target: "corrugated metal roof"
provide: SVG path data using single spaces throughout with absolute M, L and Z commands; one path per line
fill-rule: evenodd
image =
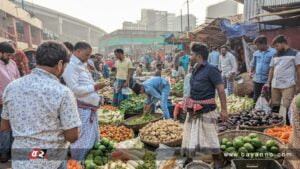
M 268 13 L 268 12 L 262 9 L 263 4 L 263 0 L 245 0 L 244 7 L 244 11 L 245 21 L 251 21 L 251 17 L 252 18 L 257 15 L 262 14 Z M 271 20 L 280 19 L 280 17 L 276 16 L 268 16 L 264 17 L 261 17 L 254 21 L 260 21 Z
M 244 0 L 244 17 L 245 21 L 249 21 L 252 18 L 257 15 L 264 14 L 268 13 L 268 11 L 264 10 L 263 7 L 270 6 L 274 7 L 291 6 L 295 5 L 300 3 L 300 0 Z M 266 16 L 264 17 L 260 17 L 259 20 L 255 20 L 258 21 L 263 21 L 280 19 L 280 17 L 276 16 Z
M 264 7 L 265 6 L 278 6 L 287 5 L 291 5 L 296 3 L 300 3 L 300 0 L 263 0 Z

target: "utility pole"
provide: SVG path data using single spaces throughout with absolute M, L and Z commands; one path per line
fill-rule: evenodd
M 189 0 L 187 0 L 187 29 L 188 33 L 190 30 L 190 26 L 189 13 Z
M 180 12 L 181 12 L 181 32 L 183 32 L 183 21 L 182 8 Z
M 22 0 L 22 9 L 25 9 L 24 0 Z

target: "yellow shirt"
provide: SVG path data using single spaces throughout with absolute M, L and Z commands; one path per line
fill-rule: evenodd
M 132 62 L 129 60 L 131 59 L 125 58 L 123 61 L 117 60 L 115 64 L 117 70 L 116 79 L 125 80 L 127 79 L 129 69 L 133 68 Z

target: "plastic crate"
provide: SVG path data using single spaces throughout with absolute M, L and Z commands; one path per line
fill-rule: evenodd
M 283 168 L 277 161 L 273 160 L 250 160 L 239 159 L 235 160 L 232 160 L 232 169 L 283 169 Z

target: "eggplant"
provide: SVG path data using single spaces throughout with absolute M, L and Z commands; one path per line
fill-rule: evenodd
M 250 119 L 249 117 L 242 117 L 242 120 L 247 121 L 251 120 Z

